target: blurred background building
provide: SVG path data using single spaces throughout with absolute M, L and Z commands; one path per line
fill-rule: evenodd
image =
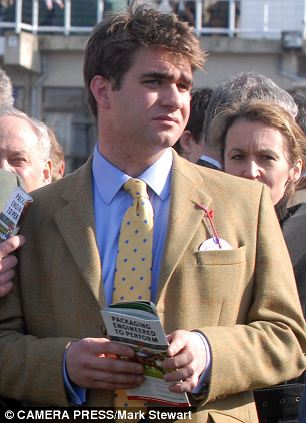
M 65 151 L 68 172 L 76 168 L 86 160 L 96 140 L 96 124 L 85 103 L 82 75 L 82 66 L 84 49 L 91 29 L 108 11 L 124 9 L 127 5 L 127 0 L 0 0 L 0 65 L 7 73 L 13 82 L 16 107 L 39 119 L 44 120 L 55 132 Z M 253 70 L 273 79 L 280 87 L 306 95 L 306 0 L 157 0 L 157 7 L 164 12 L 173 10 L 194 26 L 196 32 L 200 38 L 203 49 L 210 53 L 205 72 L 197 73 L 195 79 L 195 87 L 214 87 L 217 83 L 230 77 L 239 72 Z

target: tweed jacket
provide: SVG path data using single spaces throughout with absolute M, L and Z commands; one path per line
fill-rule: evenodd
M 237 422 L 257 423 L 257 416 L 252 393 L 253 389 L 279 383 L 297 376 L 304 370 L 306 363 L 303 353 L 306 349 L 305 325 L 299 302 L 290 261 L 267 189 L 261 184 L 241 179 L 192 164 L 174 154 L 167 240 L 159 280 L 157 310 L 167 333 L 180 329 L 190 330 L 197 329 L 204 333 L 211 347 L 212 365 L 208 392 L 191 397 L 191 401 L 197 406 L 193 421 L 222 423 Z M 102 337 L 106 335 L 100 309 L 105 304 L 100 260 L 96 243 L 93 205 L 91 159 L 85 165 L 72 174 L 33 193 L 34 201 L 25 217 L 22 230 L 28 242 L 21 250 L 15 288 L 11 294 L 0 300 L 0 394 L 28 402 L 33 405 L 69 406 L 62 375 L 63 356 L 69 342 L 85 337 Z M 201 204 L 213 210 L 215 226 L 221 237 L 231 244 L 232 250 L 198 251 L 200 244 L 210 237 L 201 209 L 195 204 Z M 112 391 L 87 390 L 87 406 L 110 406 L 114 403 Z

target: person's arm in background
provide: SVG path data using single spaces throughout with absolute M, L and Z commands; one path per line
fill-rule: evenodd
M 9 293 L 13 287 L 13 283 L 12 280 L 15 274 L 14 269 L 17 263 L 17 259 L 13 253 L 15 251 L 20 247 L 25 244 L 25 238 L 22 236 L 14 236 L 0 243 L 0 298 L 3 297 Z

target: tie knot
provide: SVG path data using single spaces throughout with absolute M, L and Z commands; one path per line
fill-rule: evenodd
M 140 179 L 131 178 L 124 184 L 124 188 L 134 199 L 141 198 L 148 198 L 147 189 L 146 183 Z

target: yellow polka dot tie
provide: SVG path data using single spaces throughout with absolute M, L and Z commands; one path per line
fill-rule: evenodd
M 153 210 L 147 193 L 146 184 L 142 180 L 131 178 L 124 185 L 124 189 L 134 198 L 132 206 L 128 208 L 123 218 L 120 231 L 118 251 L 116 265 L 113 298 L 113 302 L 144 300 L 150 300 L 151 292 L 152 243 L 153 237 Z M 114 405 L 116 408 L 123 407 L 135 407 L 139 409 L 145 410 L 143 401 L 138 400 L 128 401 L 125 390 L 118 390 L 115 392 Z
M 131 178 L 124 184 L 124 188 L 134 199 L 131 207 L 127 210 L 122 222 L 121 227 L 116 265 L 113 298 L 113 302 L 131 301 L 140 300 L 150 300 L 151 277 L 152 255 L 153 223 L 153 210 L 147 193 L 145 181 Z

